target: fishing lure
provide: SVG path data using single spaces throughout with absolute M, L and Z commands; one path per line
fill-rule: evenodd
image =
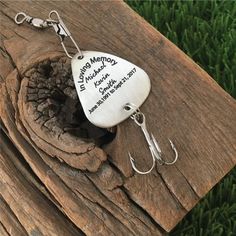
M 136 124 L 140 127 L 145 137 L 151 153 L 152 159 L 152 165 L 150 169 L 146 171 L 137 170 L 134 159 L 130 153 L 128 153 L 132 167 L 138 174 L 147 174 L 151 172 L 155 166 L 155 163 L 170 165 L 175 163 L 178 158 L 178 153 L 172 141 L 168 140 L 175 155 L 173 161 L 168 162 L 163 159 L 161 150 L 153 134 L 149 133 L 146 126 L 146 116 L 140 111 L 140 107 L 148 97 L 151 87 L 150 79 L 145 71 L 132 63 L 117 56 L 106 53 L 94 51 L 81 51 L 79 47 L 73 38 L 70 32 L 62 20 L 57 11 L 54 10 L 49 13 L 49 17 L 46 21 L 39 18 L 34 18 L 25 14 L 24 12 L 19 12 L 15 17 L 15 22 L 20 25 L 25 21 L 38 28 L 44 28 L 53 27 L 56 33 L 59 37 L 63 48 L 66 54 L 71 60 L 72 73 L 77 93 L 86 116 L 90 122 L 99 127 L 106 128 L 112 127 L 122 122 L 128 118 L 133 119 Z M 64 42 L 65 38 L 70 38 L 77 51 L 76 55 L 71 55 L 66 48 Z

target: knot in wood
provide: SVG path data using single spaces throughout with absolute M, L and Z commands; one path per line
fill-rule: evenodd
M 98 147 L 103 144 L 109 142 L 113 139 L 114 135 L 106 129 L 102 129 L 95 126 L 88 121 L 84 113 L 76 92 L 71 70 L 70 60 L 64 57 L 47 59 L 35 64 L 29 69 L 25 73 L 21 82 L 19 109 L 21 118 L 30 137 L 41 150 L 53 157 L 57 157 L 61 161 L 65 162 L 73 167 L 85 170 L 96 171 L 102 162 L 107 158 L 105 153 Z
M 47 128 L 49 132 L 53 132 L 53 135 L 59 135 L 66 132 L 84 139 L 92 139 L 96 142 L 103 136 L 107 134 L 107 130 L 101 129 L 96 127 L 89 122 L 85 116 L 77 95 L 71 71 L 70 60 L 62 56 L 61 58 L 52 60 L 46 60 L 37 64 L 31 69 L 26 72 L 26 76 L 29 80 L 27 88 L 26 101 L 31 104 L 33 108 L 32 113 L 34 117 L 34 121 Z

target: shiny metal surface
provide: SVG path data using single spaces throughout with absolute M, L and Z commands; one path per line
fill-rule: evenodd
M 79 53 L 72 58 L 71 66 L 72 64 L 72 72 L 78 95 L 85 113 L 90 122 L 99 127 L 108 128 L 116 125 L 128 118 L 132 113 L 134 111 L 127 111 L 123 109 L 126 103 L 134 103 L 138 107 L 140 107 L 149 94 L 151 86 L 149 78 L 145 71 L 133 64 L 123 59 L 113 55 L 105 53 L 93 51 L 84 51 L 82 60 Z

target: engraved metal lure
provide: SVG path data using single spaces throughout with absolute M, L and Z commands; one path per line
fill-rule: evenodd
M 178 153 L 172 141 L 168 140 L 175 155 L 173 161 L 168 162 L 163 159 L 161 150 L 154 136 L 148 132 L 146 125 L 146 120 L 144 115 L 139 108 L 144 102 L 148 96 L 151 88 L 150 80 L 146 72 L 137 66 L 121 58 L 107 53 L 92 51 L 84 51 L 82 52 L 69 31 L 60 17 L 57 11 L 54 10 L 49 13 L 49 18 L 44 20 L 26 15 L 23 11 L 15 15 L 15 22 L 20 25 L 25 21 L 38 28 L 42 28 L 53 27 L 60 40 L 62 46 L 67 56 L 72 59 L 71 63 L 73 78 L 78 95 L 86 116 L 90 122 L 99 127 L 108 128 L 118 124 L 130 117 L 141 129 L 147 142 L 152 158 L 152 165 L 150 169 L 146 171 L 140 171 L 134 163 L 134 160 L 130 152 L 128 153 L 133 170 L 140 174 L 147 174 L 151 172 L 155 166 L 156 162 L 161 165 L 172 165 L 178 160 Z M 78 53 L 71 55 L 68 51 L 64 43 L 65 39 L 69 37 Z M 54 16 L 56 19 L 51 18 Z

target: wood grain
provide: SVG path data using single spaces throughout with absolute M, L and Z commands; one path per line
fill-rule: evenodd
M 160 235 L 172 229 L 192 208 L 236 163 L 236 102 L 216 84 L 212 78 L 174 45 L 129 8 L 125 3 L 118 1 L 86 2 L 66 1 L 46 2 L 42 5 L 40 1 L 25 2 L 1 1 L 1 56 L 0 105 L 1 125 L 4 132 L 1 137 L 1 159 L 0 180 L 1 206 L 0 231 L 3 235 L 30 234 L 35 230 L 43 235 L 141 235 Z M 100 129 L 93 126 L 86 120 L 77 97 L 71 76 L 70 63 L 65 57 L 59 42 L 52 29 L 38 30 L 26 24 L 19 26 L 13 22 L 15 14 L 20 11 L 42 18 L 47 18 L 48 11 L 56 8 L 82 49 L 101 51 L 114 54 L 128 60 L 144 69 L 151 78 L 152 88 L 149 98 L 141 108 L 146 115 L 148 128 L 156 136 L 167 159 L 172 159 L 172 154 L 167 138 L 173 139 L 180 156 L 176 164 L 172 166 L 158 166 L 151 174 L 144 176 L 133 173 L 127 153 L 131 151 L 135 156 L 139 167 L 145 169 L 150 166 L 150 154 L 142 133 L 131 120 L 127 120 L 111 131 Z

